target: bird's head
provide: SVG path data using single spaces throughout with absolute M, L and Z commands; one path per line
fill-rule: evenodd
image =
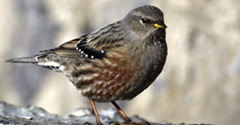
M 136 37 L 135 40 L 138 39 L 144 39 L 153 33 L 160 30 L 161 31 L 165 31 L 165 30 L 167 27 L 164 22 L 163 14 L 161 10 L 156 7 L 148 5 L 145 5 L 132 10 L 127 15 L 122 21 L 123 25 L 127 32 L 126 35 L 130 35 L 128 36 L 132 38 Z

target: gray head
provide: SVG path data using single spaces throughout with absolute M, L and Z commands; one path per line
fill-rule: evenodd
M 161 10 L 154 6 L 146 5 L 134 9 L 128 13 L 128 15 L 122 20 L 122 24 L 123 22 L 125 28 L 128 29 L 129 33 L 127 33 L 128 36 L 129 34 L 132 39 L 135 35 L 136 36 L 135 40 L 138 39 L 145 39 L 142 37 L 147 37 L 151 34 L 157 31 L 157 30 L 161 30 L 165 32 L 166 25 L 164 23 L 163 14 Z

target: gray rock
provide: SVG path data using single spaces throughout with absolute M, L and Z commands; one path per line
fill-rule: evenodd
M 88 108 L 78 108 L 71 112 L 63 116 L 59 116 L 54 114 L 49 113 L 43 109 L 38 107 L 32 106 L 28 106 L 24 107 L 16 106 L 3 102 L 0 102 L 0 125 L 4 124 L 9 124 L 13 125 L 18 124 L 22 125 L 37 124 L 43 125 L 46 124 L 50 125 L 55 124 L 61 125 L 64 124 L 71 124 L 78 125 L 87 124 L 85 125 L 96 123 L 94 113 L 93 115 L 92 109 Z M 109 125 L 113 125 L 120 124 L 115 121 L 122 122 L 124 122 L 124 120 L 117 111 L 110 108 L 111 109 L 102 110 L 99 114 L 99 116 L 103 124 Z M 187 125 L 184 123 L 178 123 L 174 124 L 172 123 L 151 123 L 137 116 L 132 116 L 130 117 L 132 121 L 136 122 L 136 124 L 140 124 L 163 125 Z M 203 125 L 205 124 L 200 124 Z

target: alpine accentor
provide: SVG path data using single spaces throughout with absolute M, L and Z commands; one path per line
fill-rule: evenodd
M 166 60 L 167 52 L 167 45 L 165 39 L 166 32 L 165 34 L 166 25 L 164 24 L 163 13 L 156 7 L 148 5 L 145 5 L 132 10 L 121 20 L 103 27 L 89 34 L 84 35 L 63 44 L 56 48 L 43 51 L 39 54 L 31 57 L 16 58 L 8 60 L 6 62 L 19 63 L 31 63 L 59 72 L 64 74 L 76 87 L 80 92 L 90 100 L 98 124 L 101 124 L 95 105 L 95 101 L 100 102 L 111 102 L 118 110 L 127 122 L 132 122 L 125 114 L 120 107 L 116 104 L 115 100 L 128 100 L 134 98 L 151 84 L 161 72 Z

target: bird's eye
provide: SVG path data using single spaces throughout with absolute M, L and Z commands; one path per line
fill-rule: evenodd
M 141 18 L 140 22 L 143 23 L 149 23 L 151 21 L 149 19 L 145 18 Z

